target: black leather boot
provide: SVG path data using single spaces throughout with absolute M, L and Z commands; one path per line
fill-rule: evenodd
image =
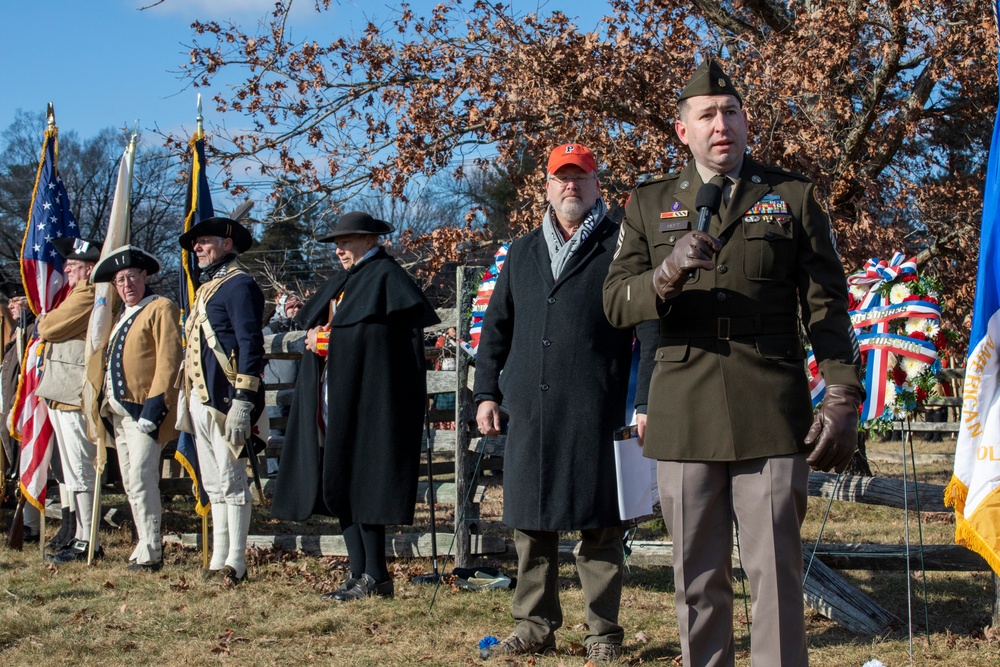
M 61 525 L 59 530 L 53 538 L 46 545 L 45 552 L 51 554 L 57 554 L 72 543 L 74 539 L 76 527 L 76 513 L 71 511 L 66 507 L 61 507 Z

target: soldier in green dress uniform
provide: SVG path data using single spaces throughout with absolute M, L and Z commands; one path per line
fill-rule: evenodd
M 665 522 L 674 541 L 675 598 L 684 664 L 701 667 L 734 664 L 732 569 L 733 524 L 737 525 L 743 566 L 749 577 L 753 602 L 752 659 L 753 666 L 807 665 L 803 606 L 800 527 L 806 510 L 808 468 L 843 471 L 855 452 L 858 410 L 862 397 L 859 352 L 849 317 L 845 276 L 825 210 L 817 201 L 814 184 L 801 175 L 756 162 L 746 153 L 749 122 L 739 94 L 717 62 L 706 58 L 681 94 L 675 130 L 694 158 L 679 172 L 646 182 L 632 191 L 604 291 L 605 312 L 614 326 L 631 327 L 644 320 L 660 319 L 660 335 L 649 393 L 644 455 L 658 460 L 658 481 Z M 813 416 L 799 327 L 809 336 L 828 389 L 821 409 Z M 722 200 L 706 231 L 696 230 L 698 192 L 710 181 L 722 189 Z

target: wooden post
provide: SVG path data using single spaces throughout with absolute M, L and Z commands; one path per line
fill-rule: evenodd
M 471 303 L 469 296 L 477 282 L 480 269 L 473 267 L 458 266 L 457 271 L 456 309 L 456 330 L 459 343 L 456 350 L 455 453 L 455 546 L 454 551 L 456 567 L 472 567 L 471 530 L 472 520 L 478 516 L 478 506 L 469 499 L 469 490 L 477 481 L 473 478 L 475 461 L 469 449 L 470 435 L 468 420 L 474 413 L 471 391 L 468 386 L 470 356 L 462 349 L 461 343 L 469 343 L 470 318 L 468 314 Z
M 992 575 L 994 600 L 992 614 L 992 627 L 996 628 L 1000 626 L 1000 577 L 994 572 Z

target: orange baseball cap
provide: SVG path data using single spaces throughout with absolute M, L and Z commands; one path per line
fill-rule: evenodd
M 578 166 L 586 171 L 595 173 L 598 171 L 596 160 L 592 152 L 581 144 L 571 143 L 558 146 L 551 153 L 548 161 L 547 170 L 547 174 L 553 174 L 562 167 L 570 164 Z

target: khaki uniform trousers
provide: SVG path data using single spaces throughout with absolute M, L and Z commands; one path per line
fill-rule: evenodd
M 513 597 L 512 612 L 517 625 L 516 632 L 523 639 L 530 642 L 546 642 L 562 624 L 563 618 L 559 597 L 558 564 L 559 533 L 555 531 L 527 531 L 515 530 L 514 538 L 518 559 L 518 578 Z M 621 644 L 623 639 L 623 629 L 618 623 L 622 586 L 623 532 L 620 527 L 584 530 L 576 564 L 584 596 L 586 623 L 590 629 L 584 643 L 601 642 Z
M 752 599 L 751 667 L 804 667 L 808 664 L 803 603 L 801 525 L 806 512 L 808 476 L 807 454 L 794 455 L 729 462 L 694 462 L 658 461 L 657 476 L 664 520 L 674 544 L 675 601 L 684 666 L 696 667 L 730 667 L 734 665 L 732 556 L 734 520 L 737 526 L 742 566 L 749 579 Z

